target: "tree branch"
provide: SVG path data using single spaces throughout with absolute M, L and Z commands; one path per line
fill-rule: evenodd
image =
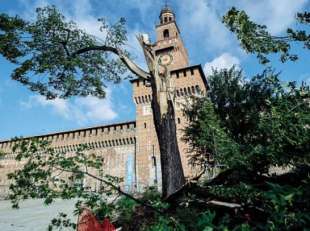
M 129 70 L 140 78 L 148 80 L 151 76 L 150 73 L 146 72 L 125 55 L 121 50 L 110 46 L 103 45 L 101 46 L 92 46 L 83 48 L 76 51 L 71 55 L 72 57 L 91 51 L 100 51 L 109 52 L 113 53 L 119 57 L 122 62 L 126 65 Z
M 142 201 L 123 191 L 119 188 L 121 187 L 116 186 L 110 182 L 102 179 L 98 177 L 87 172 L 84 172 L 86 175 L 104 183 L 105 184 L 111 187 L 115 190 L 120 194 L 129 198 L 133 200 L 139 204 L 140 204 L 153 210 L 162 215 L 165 214 L 162 211 L 154 207 L 153 206 Z
M 66 44 L 66 42 L 61 42 L 62 45 L 68 57 L 69 56 L 70 58 L 70 53 Z
M 119 194 L 124 196 L 136 202 L 141 205 L 146 207 L 162 215 L 164 215 L 164 212 L 141 200 L 140 200 L 125 192 L 121 190 L 119 186 L 117 186 L 110 182 L 94 175 L 88 172 L 81 171 L 79 170 L 77 171 L 73 170 L 69 170 L 61 168 L 55 166 L 56 169 L 71 173 L 79 174 L 83 174 L 88 176 L 101 182 L 109 186 L 119 193 Z

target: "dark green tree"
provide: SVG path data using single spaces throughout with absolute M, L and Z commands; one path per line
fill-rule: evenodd
M 223 201 L 237 203 L 241 205 L 235 217 L 229 216 L 228 226 L 232 228 L 237 226 L 244 222 L 248 224 L 255 230 L 291 230 L 302 229 L 309 225 L 310 219 L 309 213 L 310 205 L 307 200 L 309 187 L 310 135 L 310 87 L 304 84 L 298 87 L 295 83 L 282 83 L 273 71 L 267 70 L 249 80 L 244 77 L 241 71 L 232 68 L 213 72 L 208 79 L 210 90 L 208 97 L 195 99 L 193 105 L 186 109 L 186 113 L 190 122 L 185 131 L 185 137 L 191 148 L 190 152 L 191 162 L 196 165 L 207 168 L 216 167 L 216 164 L 221 164 L 220 174 L 210 182 L 206 183 L 207 188 L 205 190 L 212 194 L 212 198 L 219 198 Z

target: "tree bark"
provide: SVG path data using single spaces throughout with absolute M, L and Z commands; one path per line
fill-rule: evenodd
M 152 104 L 154 123 L 159 144 L 161 165 L 162 177 L 162 194 L 163 198 L 167 198 L 181 188 L 182 188 L 185 183 L 185 179 L 177 140 L 176 130 L 175 113 L 174 106 L 172 101 L 167 99 L 168 108 L 167 112 L 163 117 L 160 109 L 159 100 L 158 90 L 155 83 L 155 79 L 153 76 L 150 80 L 151 82 L 153 100 L 152 98 Z

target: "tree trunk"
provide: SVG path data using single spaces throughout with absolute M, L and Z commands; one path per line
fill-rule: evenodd
M 152 94 L 153 95 L 152 104 L 154 123 L 159 144 L 162 176 L 162 194 L 163 198 L 167 198 L 181 188 L 185 183 L 185 179 L 178 145 L 176 131 L 176 127 L 174 106 L 172 101 L 167 99 L 168 109 L 166 114 L 162 115 L 161 110 L 160 104 L 158 98 L 159 96 L 157 88 L 156 90 L 155 78 L 151 78 Z

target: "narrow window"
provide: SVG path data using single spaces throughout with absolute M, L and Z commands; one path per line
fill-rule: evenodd
M 169 38 L 169 30 L 167 29 L 165 29 L 163 33 L 164 38 Z
M 139 87 L 139 79 L 137 82 L 137 87 Z
M 179 72 L 177 72 L 176 75 L 177 78 L 179 78 Z
M 194 75 L 194 71 L 195 70 L 191 69 L 191 75 Z
M 167 17 L 164 17 L 164 21 L 166 24 L 168 20 Z
M 145 122 L 144 124 L 144 128 L 147 128 L 147 124 Z
M 173 21 L 172 20 L 172 17 L 169 17 L 169 22 Z
M 183 71 L 184 78 L 185 77 L 187 76 L 186 71 Z
M 193 86 L 190 88 L 192 89 L 192 93 L 195 94 L 195 87 Z
M 156 157 L 154 156 L 152 156 L 152 161 L 153 159 L 152 163 L 153 161 L 153 167 L 156 167 Z
M 178 124 L 182 123 L 181 122 L 180 118 L 177 118 L 177 119 Z

